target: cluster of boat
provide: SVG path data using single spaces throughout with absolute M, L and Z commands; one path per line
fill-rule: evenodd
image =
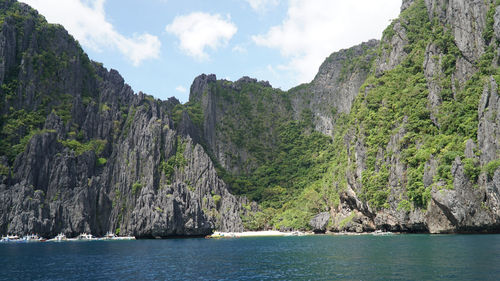
M 52 242 L 75 241 L 88 241 L 111 240 L 135 240 L 135 237 L 131 236 L 118 236 L 113 233 L 109 232 L 103 237 L 95 237 L 91 234 L 83 233 L 74 238 L 67 238 L 65 234 L 61 233 L 55 237 L 51 239 L 47 239 L 40 236 L 36 234 L 27 235 L 23 237 L 20 237 L 16 235 L 10 235 L 4 236 L 0 239 L 0 243 L 12 243 L 35 242 Z

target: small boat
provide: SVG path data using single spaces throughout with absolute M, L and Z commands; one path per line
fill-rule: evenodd
M 23 240 L 27 242 L 40 242 L 44 239 L 42 238 L 36 234 L 30 234 L 32 235 L 27 235 L 23 237 Z
M 116 236 L 111 239 L 113 240 L 133 240 L 137 239 L 133 236 Z
M 67 238 L 65 234 L 61 233 L 60 233 L 55 237 L 56 241 L 63 241 L 67 240 Z
M 21 242 L 25 242 L 24 240 L 19 238 L 19 236 L 15 235 L 6 235 L 8 236 L 3 236 L 0 241 L 1 242 L 13 242 L 17 243 Z
M 284 236 L 303 236 L 306 235 L 302 232 L 298 231 L 295 231 L 293 232 L 288 233 Z
M 67 239 L 66 235 L 62 233 L 59 233 L 56 237 L 48 240 L 48 241 L 59 242 L 66 241 Z
M 77 240 L 93 240 L 94 238 L 92 234 L 83 233 L 81 234 L 77 237 Z
M 214 232 L 213 234 L 209 235 L 208 235 L 204 238 L 217 239 L 223 238 L 223 235 L 219 232 Z
M 117 237 L 114 233 L 110 231 L 111 232 L 107 232 L 105 236 L 102 238 L 105 240 L 111 240 Z
M 15 240 L 19 240 L 20 239 L 19 236 L 15 235 L 8 235 L 7 238 L 12 241 Z
M 392 232 L 388 232 L 380 230 L 377 230 L 375 231 L 371 234 L 378 236 L 392 235 L 393 234 Z

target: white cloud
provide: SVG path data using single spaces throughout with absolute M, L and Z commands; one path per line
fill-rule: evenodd
M 129 59 L 137 67 L 143 60 L 159 58 L 161 43 L 157 37 L 147 33 L 141 34 L 135 34 L 131 37 L 127 37 L 116 31 L 114 27 L 106 18 L 104 7 L 105 0 L 21 0 L 39 11 L 49 22 L 62 24 L 82 45 L 90 48 L 96 51 L 102 51 L 103 48 L 111 48 L 116 49 Z
M 280 25 L 271 27 L 266 34 L 257 35 L 252 37 L 253 41 L 258 45 L 279 50 L 282 56 L 287 59 L 287 63 L 275 68 L 291 72 L 297 84 L 311 81 L 323 60 L 334 51 L 353 46 L 369 39 L 379 39 L 385 27 L 389 26 L 389 19 L 398 17 L 401 0 L 384 0 L 380 1 L 366 0 L 290 0 L 286 18 Z
M 233 47 L 232 50 L 234 52 L 242 54 L 246 54 L 248 51 L 244 46 L 240 45 L 237 45 Z
M 254 10 L 258 12 L 263 12 L 270 8 L 279 4 L 280 0 L 245 0 L 252 8 Z
M 188 55 L 201 61 L 210 58 L 206 52 L 207 47 L 216 50 L 220 47 L 227 45 L 228 41 L 236 34 L 237 28 L 230 20 L 229 16 L 225 20 L 218 14 L 211 15 L 211 14 L 200 12 L 195 12 L 190 14 L 176 17 L 171 24 L 166 26 L 166 31 L 177 36 L 180 42 L 179 48 Z
M 177 86 L 175 90 L 178 92 L 182 93 L 186 93 L 187 91 L 188 90 L 184 87 L 180 85 L 178 86 Z

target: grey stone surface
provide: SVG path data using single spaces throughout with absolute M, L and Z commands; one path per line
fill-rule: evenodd
M 243 231 L 240 215 L 241 204 L 247 202 L 230 194 L 225 184 L 218 176 L 213 163 L 200 144 L 202 134 L 185 112 L 180 123 L 174 125 L 171 115 L 172 108 L 179 103 L 176 99 L 161 102 L 141 92 L 135 94 L 116 70 L 107 70 L 97 63 L 85 64 L 84 54 L 76 41 L 61 27 L 52 27 L 50 40 L 45 40 L 45 29 L 37 26 L 34 20 L 38 14 L 23 4 L 19 4 L 24 18 L 22 35 L 14 26 L 19 23 L 8 17 L 4 20 L 0 34 L 0 84 L 8 71 L 20 81 L 18 95 L 9 106 L 19 109 L 33 110 L 40 106 L 41 96 L 57 91 L 67 94 L 72 102 L 70 121 L 65 123 L 54 111 L 48 114 L 42 132 L 32 137 L 23 153 L 16 157 L 10 177 L 2 176 L 0 183 L 0 234 L 14 233 L 19 234 L 37 233 L 48 238 L 62 232 L 73 237 L 84 231 L 98 236 L 119 229 L 120 233 L 144 237 L 160 237 L 210 234 L 213 230 L 230 231 Z M 47 50 L 58 55 L 74 56 L 70 64 L 61 69 L 50 85 L 43 83 L 39 73 L 35 69 L 31 55 Z M 105 145 L 102 155 L 98 155 L 91 149 L 78 155 L 60 142 L 71 137 L 67 134 L 73 130 L 78 130 L 81 143 L 93 140 L 103 140 Z M 185 164 L 175 168 L 171 177 L 167 178 L 161 164 L 177 153 L 182 147 Z M 1 1 L 0 9 L 9 8 L 15 1 Z M 101 167 L 97 162 L 98 157 L 106 158 L 107 162 Z M 85 92 L 90 93 L 90 102 L 82 97 Z M 197 87 L 196 80 L 192 87 Z
M 323 212 L 318 214 L 311 219 L 309 223 L 312 228 L 314 232 L 319 233 L 324 233 L 326 230 L 326 228 L 330 219 L 330 213 L 328 212 Z

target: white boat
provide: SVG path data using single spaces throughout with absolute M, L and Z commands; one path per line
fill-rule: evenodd
M 32 235 L 27 235 L 23 237 L 23 240 L 27 242 L 39 242 L 45 240 L 38 235 L 36 234 L 30 234 Z
M 65 234 L 61 233 L 60 233 L 55 237 L 56 241 L 63 241 L 67 240 L 67 238 Z
M 133 236 L 115 236 L 115 237 L 111 239 L 113 240 L 133 240 L 137 239 Z
M 105 236 L 102 238 L 105 240 L 111 240 L 117 237 L 113 232 L 107 232 Z
M 101 239 L 106 240 L 135 240 L 135 237 L 131 236 L 118 236 L 112 232 L 109 232 Z
M 93 240 L 94 238 L 92 234 L 83 233 L 81 234 L 76 238 L 79 240 Z
M 54 238 L 47 240 L 49 241 L 58 242 L 67 241 L 67 238 L 65 234 L 61 233 L 60 233 L 55 237 Z
M 392 232 L 388 232 L 380 230 L 377 230 L 372 233 L 374 235 L 381 236 L 390 235 L 394 234 Z
M 3 242 L 24 242 L 24 240 L 20 239 L 19 236 L 15 235 L 6 235 L 8 236 L 3 236 L 0 241 Z
M 298 231 L 293 231 L 295 232 L 287 233 L 286 236 L 304 236 L 305 234 L 305 233 Z

